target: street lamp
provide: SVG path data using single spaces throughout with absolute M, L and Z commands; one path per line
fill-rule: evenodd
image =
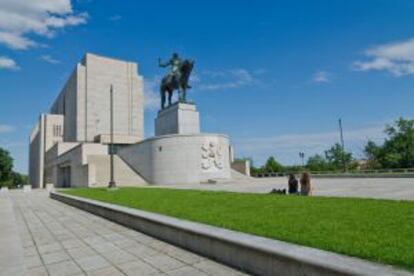
M 110 179 L 108 188 L 111 189 L 117 188 L 116 187 L 116 183 L 114 179 L 114 150 L 113 131 L 114 131 L 113 126 L 113 85 L 111 85 L 110 88 Z
M 304 161 L 305 153 L 303 152 L 299 152 L 299 157 L 300 157 L 302 162 L 302 166 L 304 166 Z
M 343 169 L 345 173 L 347 170 L 347 166 L 345 158 L 345 149 L 344 142 L 343 131 L 342 124 L 342 120 L 341 117 L 338 121 L 339 125 L 340 137 L 341 146 L 342 154 L 341 159 L 342 157 Z

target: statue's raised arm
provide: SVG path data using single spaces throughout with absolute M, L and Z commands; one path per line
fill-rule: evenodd
M 163 63 L 160 57 L 158 60 L 158 63 L 159 67 L 166 67 L 170 65 L 170 61 Z

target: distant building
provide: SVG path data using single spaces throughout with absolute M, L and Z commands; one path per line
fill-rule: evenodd
M 91 184 L 106 181 L 108 177 L 108 167 L 103 166 L 108 160 L 108 148 L 110 125 L 110 86 L 113 85 L 114 91 L 114 142 L 119 145 L 132 144 L 142 140 L 144 135 L 143 122 L 143 79 L 138 73 L 138 64 L 99 56 L 87 53 L 77 65 L 52 106 L 49 114 L 41 114 L 30 136 L 29 180 L 33 187 L 44 187 L 48 183 L 53 183 L 57 186 L 70 186 L 71 182 Z M 98 174 L 96 170 L 104 167 L 103 174 Z M 70 171 L 76 163 L 76 174 Z M 134 177 L 130 180 L 137 181 Z

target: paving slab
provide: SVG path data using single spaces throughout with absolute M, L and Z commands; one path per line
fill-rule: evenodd
M 161 275 L 161 272 L 157 269 L 141 260 L 137 260 L 135 261 L 134 261 L 119 265 L 122 271 L 122 272 L 129 276 L 142 275 Z
M 0 196 L 0 216 L 8 219 L 9 232 L 14 243 L 0 240 L 0 243 L 14 247 L 10 252 L 0 246 L 0 261 L 4 262 L 8 259 L 13 259 L 12 265 L 17 264 L 9 269 L 0 271 L 0 276 L 19 275 L 72 275 L 116 276 L 121 275 L 208 275 L 204 267 L 199 269 L 194 265 L 203 261 L 208 261 L 212 271 L 221 271 L 223 275 L 229 272 L 239 275 L 241 273 L 200 256 L 141 233 L 130 229 L 49 198 L 48 192 L 40 190 L 33 190 L 29 193 L 24 193 L 20 191 L 11 191 Z M 3 218 L 0 222 L 0 228 L 6 224 Z
M 182 267 L 186 266 L 186 264 L 169 256 L 162 254 L 158 254 L 160 255 L 150 256 L 144 259 L 144 261 L 151 264 L 156 267 L 160 270 L 164 272 L 175 270 Z
M 168 272 L 168 275 L 175 276 L 179 276 L 177 275 L 184 276 L 192 276 L 196 275 L 201 276 L 206 275 L 204 276 L 210 275 L 203 272 L 192 267 L 182 267 L 178 269 Z
M 70 260 L 66 260 L 66 261 L 56 263 L 48 265 L 47 264 L 47 269 L 49 273 L 50 276 L 54 275 L 58 276 L 63 275 L 70 275 L 83 274 L 81 269 L 79 267 L 74 261 Z
M 37 253 L 36 255 L 28 256 L 25 257 L 24 260 L 25 267 L 28 269 L 37 267 L 42 265 L 42 261 L 39 255 Z
M 91 255 L 93 256 L 89 256 L 79 259 L 75 260 L 83 270 L 87 272 L 104 268 L 109 267 L 112 265 L 103 257 L 99 255 Z
M 41 255 L 44 263 L 47 264 L 51 264 L 61 262 L 68 260 L 70 260 L 70 257 L 66 252 L 62 251 L 55 251 L 55 252 L 44 254 Z
M 0 275 L 25 275 L 24 256 L 22 238 L 19 234 L 16 220 L 14 213 L 12 201 L 10 196 L 12 192 L 0 193 L 0 227 L 1 231 L 0 238 Z M 28 247 L 30 243 L 26 240 L 26 244 Z M 34 263 L 32 259 L 30 263 Z
M 27 275 L 30 276 L 43 276 L 48 275 L 48 273 L 45 267 L 43 266 L 37 266 L 39 267 L 32 268 L 27 270 Z

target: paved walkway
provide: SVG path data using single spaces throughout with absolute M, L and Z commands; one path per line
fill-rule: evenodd
M 21 244 L 24 264 L 28 275 L 105 275 L 109 276 L 126 275 L 242 275 L 242 273 L 192 253 L 88 213 L 56 201 L 49 198 L 47 193 L 43 191 L 33 191 L 29 193 L 24 193 L 20 191 L 12 191 L 7 194 L 0 195 L 0 203 L 7 204 L 11 202 Z M 9 252 L 4 248 L 0 248 L 0 257 L 8 256 Z M 0 275 L 8 275 L 0 270 Z
M 403 200 L 414 200 L 414 178 L 313 178 L 312 183 L 314 187 L 314 195 L 319 196 L 352 197 Z M 225 183 L 209 184 L 178 185 L 158 186 L 153 186 L 157 188 L 192 189 L 206 190 L 225 191 L 255 193 L 269 193 L 273 188 L 280 189 L 287 189 L 287 177 L 274 177 L 272 178 L 254 178 Z

